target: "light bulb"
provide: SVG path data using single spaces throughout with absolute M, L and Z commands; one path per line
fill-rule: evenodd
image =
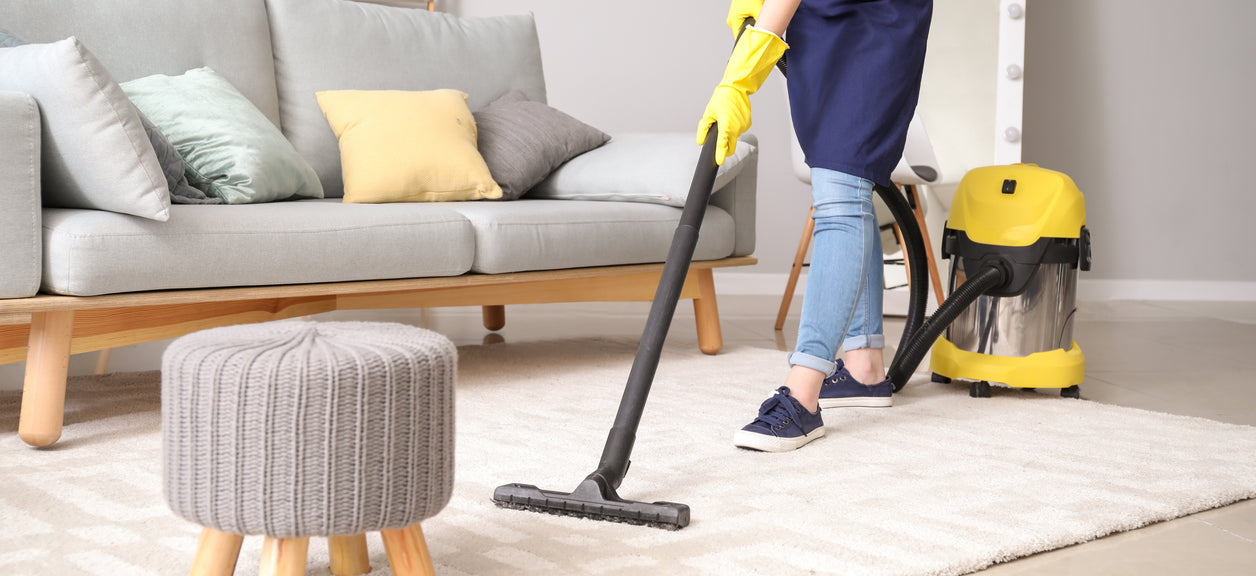
M 1018 3 L 1013 3 L 1008 6 L 1008 15 L 1013 19 L 1018 19 L 1023 16 L 1024 10 L 1022 6 Z
M 1008 78 L 1012 80 L 1019 79 L 1022 75 L 1022 70 L 1020 66 L 1015 64 L 1012 64 L 1007 67 L 1006 72 Z
M 1004 137 L 1007 142 L 1012 143 L 1019 141 L 1020 137 L 1020 133 L 1018 129 L 1014 127 L 1008 127 L 1004 132 Z

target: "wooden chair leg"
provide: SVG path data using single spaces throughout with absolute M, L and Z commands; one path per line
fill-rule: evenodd
M 75 311 L 34 312 L 31 322 L 25 379 L 19 424 L 19 436 L 29 445 L 39 447 L 50 446 L 58 440 L 62 431 L 66 385 Z
M 381 530 L 381 535 L 392 571 L 395 576 L 434 576 L 435 572 L 430 553 L 420 526 L 416 524 L 400 530 Z
M 809 212 L 808 218 L 801 237 L 793 264 L 790 271 L 787 283 L 775 324 L 775 330 L 782 330 L 792 299 L 811 241 L 815 223 L 812 217 L 814 213 L 814 207 Z
M 332 536 L 328 538 L 328 542 L 331 572 L 336 576 L 356 576 L 368 573 L 371 571 L 365 533 L 349 536 Z
M 496 331 L 502 329 L 505 324 L 505 309 L 504 305 L 484 305 L 482 309 L 483 324 L 485 328 L 492 331 Z
M 707 268 L 694 271 L 699 287 L 699 297 L 693 300 L 700 351 L 710 355 L 716 354 L 723 348 L 722 335 L 712 269 Z
M 276 538 L 267 536 L 263 544 L 259 576 L 304 576 L 306 565 L 309 539 L 305 537 L 299 538 Z
M 926 252 L 926 261 L 936 299 L 940 306 L 944 300 L 944 295 L 937 263 L 931 245 L 931 238 L 928 230 L 922 203 L 924 199 L 918 194 L 915 186 L 909 185 L 904 187 L 914 208 L 915 217 L 922 234 Z
M 243 539 L 242 535 L 226 533 L 207 527 L 202 530 L 192 567 L 189 576 L 231 576 L 235 569 Z
M 897 223 L 892 224 L 892 228 L 903 254 L 903 261 L 909 288 L 911 283 L 910 261 L 907 257 L 905 240 L 900 227 Z

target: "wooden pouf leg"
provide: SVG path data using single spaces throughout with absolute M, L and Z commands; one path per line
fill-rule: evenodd
M 308 550 L 308 538 L 275 538 L 267 536 L 265 540 L 263 546 L 259 576 L 304 576 Z
M 235 569 L 243 539 L 242 535 L 225 533 L 211 528 L 204 528 L 201 533 L 190 576 L 231 576 Z
M 356 576 L 368 573 L 371 571 L 365 533 L 349 536 L 332 536 L 328 538 L 328 543 L 331 573 L 337 576 Z
M 381 531 L 382 538 L 392 571 L 395 576 L 432 576 L 436 573 L 420 526 L 416 524 L 400 530 L 385 530 Z

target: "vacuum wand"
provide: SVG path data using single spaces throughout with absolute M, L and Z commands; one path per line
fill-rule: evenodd
M 498 486 L 492 498 L 498 506 L 594 519 L 647 525 L 673 530 L 687 526 L 690 518 L 689 506 L 671 502 L 644 503 L 621 499 L 616 492 L 628 469 L 637 431 L 658 365 L 662 350 L 698 240 L 699 232 L 718 170 L 715 160 L 715 151 L 718 134 L 717 125 L 713 124 L 706 135 L 683 211 L 671 245 L 613 426 L 608 436 L 598 468 L 569 493 L 538 489 L 535 485 L 517 484 Z
M 595 475 L 599 475 L 612 486 L 618 487 L 624 477 L 637 430 L 658 364 L 663 345 L 690 266 L 709 198 L 718 170 L 715 160 L 717 125 L 712 123 L 704 142 L 679 224 L 676 230 L 653 301 L 615 421 Z

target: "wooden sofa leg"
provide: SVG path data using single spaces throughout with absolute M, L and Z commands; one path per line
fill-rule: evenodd
M 723 346 L 712 268 L 693 271 L 698 281 L 699 291 L 699 297 L 693 300 L 700 351 L 712 355 L 717 354 Z
M 19 425 L 19 435 L 27 444 L 37 447 L 48 447 L 59 439 L 62 430 L 67 376 L 73 330 L 74 310 L 32 313 L 25 379 Z
M 482 309 L 483 324 L 485 328 L 492 331 L 496 331 L 502 329 L 505 324 L 505 309 L 504 305 L 484 305 Z

